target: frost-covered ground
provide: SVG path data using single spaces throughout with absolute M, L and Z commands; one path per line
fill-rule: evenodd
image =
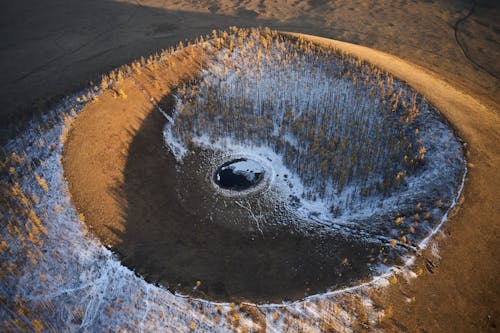
M 165 289 L 149 284 L 121 264 L 113 254 L 91 235 L 69 199 L 67 185 L 64 179 L 61 161 L 65 134 L 70 124 L 85 104 L 71 97 L 5 145 L 3 149 L 7 158 L 1 176 L 4 199 L 1 204 L 0 248 L 2 269 L 0 279 L 0 327 L 4 331 L 83 331 L 180 332 L 193 330 L 206 331 L 249 331 L 267 329 L 270 333 L 290 330 L 318 332 L 329 328 L 349 332 L 359 319 L 358 313 L 350 311 L 356 306 L 361 306 L 367 315 L 363 320 L 373 327 L 384 311 L 374 307 L 369 296 L 371 288 L 386 285 L 393 274 L 410 278 L 414 275 L 405 267 L 412 262 L 411 257 L 403 267 L 394 267 L 367 283 L 349 288 L 312 296 L 298 302 L 261 305 L 216 303 L 174 295 Z M 445 144 L 446 137 L 434 135 L 449 129 L 437 126 L 424 132 L 430 159 L 428 171 L 407 179 L 407 187 L 415 191 L 389 198 L 380 209 L 398 204 L 405 205 L 413 193 L 424 190 L 419 184 L 438 180 L 445 168 L 441 163 L 447 163 L 447 155 L 432 154 Z M 225 142 L 220 144 L 226 149 L 230 148 L 231 154 L 249 156 L 261 156 L 271 160 L 277 175 L 288 174 L 288 179 L 276 177 L 287 191 L 301 190 L 301 179 L 286 167 L 280 156 L 266 146 L 251 147 Z M 425 237 L 419 238 L 419 245 L 424 245 L 443 223 L 461 190 L 461 184 L 445 204 L 447 209 L 441 210 L 440 218 L 426 229 Z M 200 142 L 208 143 L 213 149 L 217 144 L 200 138 Z M 91 99 L 92 93 L 84 93 Z

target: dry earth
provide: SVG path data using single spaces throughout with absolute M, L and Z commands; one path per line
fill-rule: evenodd
M 175 1 L 114 2 L 110 1 L 46 1 L 22 0 L 4 4 L 0 14 L 1 36 L 0 59 L 2 77 L 0 99 L 3 138 L 12 135 L 14 124 L 45 108 L 48 100 L 74 90 L 107 70 L 186 38 L 209 32 L 213 29 L 230 25 L 249 26 L 264 25 L 283 30 L 301 32 L 347 41 L 390 53 L 420 66 L 416 68 L 397 62 L 394 58 L 368 50 L 341 45 L 391 71 L 417 88 L 440 108 L 468 144 L 469 174 L 461 207 L 445 226 L 443 239 L 439 240 L 439 262 L 430 252 L 420 259 L 416 268 L 423 267 L 426 273 L 420 278 L 409 283 L 401 282 L 389 288 L 379 299 L 384 308 L 393 307 L 393 319 L 385 323 L 389 331 L 428 332 L 481 332 L 496 331 L 500 316 L 499 263 L 498 249 L 500 232 L 498 221 L 499 158 L 500 122 L 498 114 L 500 99 L 500 12 L 495 1 L 341 1 Z M 132 114 L 123 117 L 132 129 L 140 127 L 142 118 Z M 125 144 L 134 134 L 129 131 L 122 140 Z M 127 146 L 119 146 L 115 147 L 125 154 Z M 415 296 L 415 301 L 407 303 L 406 299 Z M 150 107 L 142 111 L 145 118 Z M 103 204 L 102 212 L 109 207 Z

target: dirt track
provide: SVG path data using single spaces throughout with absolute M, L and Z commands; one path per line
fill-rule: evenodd
M 112 68 L 188 37 L 210 32 L 213 27 L 260 25 L 340 39 L 385 51 L 420 65 L 443 80 L 476 97 L 479 102 L 456 90 L 449 96 L 447 83 L 440 83 L 429 88 L 424 77 L 415 78 L 413 68 L 388 68 L 397 75 L 408 80 L 427 96 L 442 110 L 469 144 L 470 174 L 467 181 L 462 207 L 445 227 L 446 238 L 439 242 L 440 263 L 429 254 L 430 265 L 425 258 L 418 264 L 428 272 L 410 284 L 398 283 L 381 296 L 381 304 L 394 310 L 393 319 L 386 324 L 389 330 L 398 331 L 459 332 L 494 331 L 499 322 L 498 255 L 496 251 L 499 243 L 498 206 L 495 201 L 500 186 L 498 182 L 499 152 L 498 148 L 500 123 L 498 118 L 500 57 L 498 8 L 489 7 L 488 1 L 477 1 L 473 11 L 471 2 L 432 1 L 417 3 L 402 1 L 388 5 L 376 5 L 361 1 L 335 5 L 319 1 L 290 4 L 251 1 L 240 7 L 221 1 L 211 3 L 180 1 L 175 5 L 163 6 L 161 1 L 145 1 L 141 5 L 110 1 L 76 2 L 49 1 L 41 5 L 30 0 L 6 4 L 1 16 L 3 45 L 0 51 L 3 78 L 0 98 L 3 137 L 8 128 L 19 115 L 30 115 L 33 110 L 19 111 L 34 102 L 42 110 L 46 99 L 76 89 L 79 85 Z M 417 301 L 406 304 L 405 299 L 414 295 Z

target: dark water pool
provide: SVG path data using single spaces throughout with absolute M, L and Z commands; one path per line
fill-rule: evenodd
M 264 168 L 256 161 L 244 158 L 234 159 L 221 165 L 216 171 L 214 177 L 214 181 L 220 188 L 236 191 L 242 191 L 255 186 L 262 181 L 264 174 Z

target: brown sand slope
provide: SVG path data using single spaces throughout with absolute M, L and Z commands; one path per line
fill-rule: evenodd
M 496 249 L 498 243 L 499 227 L 496 217 L 500 212 L 495 197 L 500 184 L 498 179 L 500 126 L 498 112 L 445 82 L 426 70 L 393 56 L 367 48 L 327 39 L 302 35 L 304 37 L 325 45 L 330 45 L 369 61 L 409 83 L 438 107 L 467 143 L 468 151 L 469 173 L 460 209 L 445 225 L 445 238 L 439 241 L 441 261 L 426 252 L 414 268 L 426 267 L 426 275 L 408 283 L 402 281 L 382 292 L 380 305 L 387 309 L 393 308 L 393 318 L 384 322 L 388 331 L 426 331 L 430 332 L 463 331 L 471 332 L 492 330 L 499 315 L 498 256 Z M 73 198 L 77 206 L 87 216 L 87 221 L 105 243 L 120 244 L 120 233 L 126 228 L 123 211 L 127 203 L 120 199 L 120 186 L 126 177 L 131 179 L 135 176 L 124 174 L 126 159 L 138 168 L 127 168 L 131 173 L 157 172 L 156 163 L 165 151 L 157 135 L 163 123 L 161 115 L 142 91 L 128 78 L 117 89 L 123 89 L 128 98 L 115 97 L 112 91 L 106 92 L 99 101 L 86 107 L 75 123 L 68 140 L 64 164 Z M 175 84 L 178 78 L 188 75 L 189 71 L 171 74 L 172 68 L 189 68 L 189 62 L 181 66 L 167 67 L 133 76 L 136 83 L 147 88 L 148 94 L 160 101 L 169 91 L 157 87 Z M 154 216 L 152 201 L 161 202 L 162 188 L 152 184 L 135 184 L 137 189 L 133 204 L 143 208 L 143 216 Z M 128 156 L 132 140 L 138 141 L 143 149 L 134 148 L 135 157 L 131 160 Z M 415 301 L 407 303 L 406 298 L 415 297 Z M 134 136 L 141 126 L 140 138 Z M 159 185 L 163 176 L 158 175 Z
M 202 56 L 190 57 L 180 56 L 178 61 L 174 55 L 170 61 L 157 66 L 153 71 L 144 69 L 140 74 L 136 73 L 100 95 L 98 100 L 87 105 L 81 113 L 72 128 L 65 145 L 64 167 L 72 196 L 78 210 L 85 214 L 86 220 L 105 244 L 121 244 L 119 234 L 125 230 L 125 214 L 126 206 L 121 189 L 126 177 L 134 179 L 134 174 L 125 174 L 126 163 L 129 158 L 131 143 L 149 116 L 151 126 L 150 130 L 159 135 L 143 143 L 137 162 L 141 162 L 149 157 L 162 164 L 162 158 L 167 152 L 161 141 L 161 133 L 164 123 L 164 116 L 156 110 L 154 102 L 169 103 L 168 99 L 164 98 L 179 81 L 188 79 L 198 71 L 203 60 Z M 137 197 L 135 202 L 136 206 L 149 205 L 148 197 L 161 196 L 161 191 L 167 191 L 169 188 L 157 188 L 157 193 L 148 193 L 151 184 L 137 183 L 136 188 Z M 143 165 L 138 169 L 129 172 L 146 173 L 154 172 L 153 165 Z M 162 105 L 167 110 L 172 105 Z M 119 95 L 120 90 L 126 94 Z M 153 97 L 155 101 L 150 100 L 149 96 Z M 146 212 L 151 207 L 145 207 Z M 160 180 L 162 175 L 158 174 Z

